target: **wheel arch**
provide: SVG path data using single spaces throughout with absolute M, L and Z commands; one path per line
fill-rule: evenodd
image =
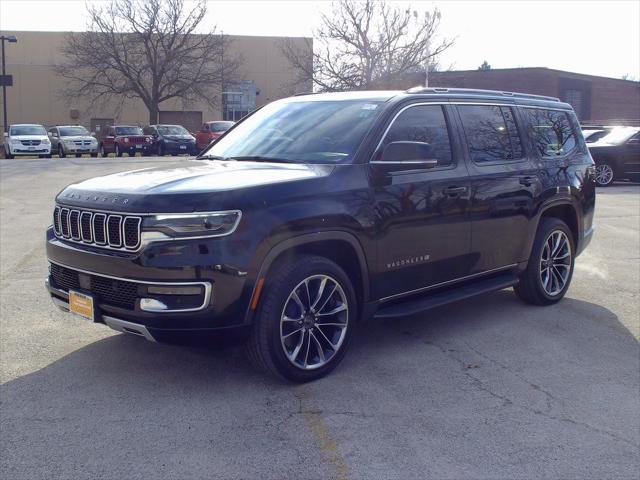
M 315 233 L 305 234 L 284 240 L 272 247 L 263 259 L 254 283 L 245 319 L 247 324 L 252 322 L 255 311 L 255 305 L 254 298 L 262 294 L 262 285 L 268 281 L 269 272 L 277 265 L 283 262 L 295 261 L 295 257 L 304 254 L 318 255 L 330 259 L 343 268 L 352 282 L 358 302 L 362 305 L 369 300 L 370 291 L 369 286 L 369 276 L 367 262 L 363 247 L 353 234 L 343 231 L 325 231 Z
M 542 207 L 538 216 L 536 230 L 539 228 L 540 220 L 544 217 L 551 217 L 559 219 L 566 223 L 572 234 L 575 249 L 577 248 L 580 238 L 581 224 L 580 224 L 578 212 L 576 207 L 570 200 L 562 200 L 560 201 L 552 202 Z

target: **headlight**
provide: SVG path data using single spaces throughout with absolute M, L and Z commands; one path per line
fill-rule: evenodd
M 187 214 L 161 214 L 145 218 L 143 222 L 143 231 L 148 232 L 160 232 L 172 238 L 192 238 L 215 237 L 229 235 L 235 231 L 241 219 L 241 211 L 236 210 L 232 211 L 227 211 Z
M 73 140 L 65 139 L 67 140 L 63 140 L 64 144 L 67 145 L 71 146 L 75 146 L 75 144 Z
M 128 143 L 129 142 L 129 138 L 127 137 L 125 137 L 124 140 L 125 143 Z
M 150 143 L 151 140 L 148 136 L 146 139 L 145 137 L 145 142 L 148 143 Z
M 11 144 L 14 145 L 19 145 L 21 144 L 21 140 L 15 139 L 11 139 Z
M 46 138 L 42 140 L 41 143 L 46 145 L 49 144 L 50 144 L 50 140 L 47 138 Z

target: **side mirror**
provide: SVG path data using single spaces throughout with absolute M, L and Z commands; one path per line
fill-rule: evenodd
M 438 161 L 432 158 L 431 148 L 430 143 L 409 141 L 396 141 L 386 145 L 377 163 L 403 163 L 415 165 L 414 168 L 433 168 L 437 166 Z
M 636 138 L 632 138 L 625 143 L 630 146 L 635 146 L 640 145 L 640 139 Z
M 9 135 L 8 134 L 8 132 L 4 132 L 4 136 L 6 139 Z

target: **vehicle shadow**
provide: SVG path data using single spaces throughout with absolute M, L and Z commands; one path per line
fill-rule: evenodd
M 236 477 L 251 477 L 252 471 L 284 449 L 284 463 L 295 465 L 299 459 L 298 444 L 307 442 L 309 435 L 295 415 L 307 412 L 328 417 L 350 413 L 367 422 L 372 432 L 388 429 L 395 416 L 409 422 L 460 415 L 475 422 L 506 421 L 499 409 L 519 406 L 518 415 L 527 416 L 527 422 L 546 422 L 555 417 L 569 419 L 547 428 L 581 448 L 606 431 L 621 441 L 626 459 L 629 442 L 638 444 L 638 342 L 611 311 L 594 304 L 570 298 L 553 307 L 535 308 L 521 304 L 509 290 L 434 309 L 427 314 L 393 321 L 371 321 L 360 326 L 354 347 L 341 366 L 329 377 L 301 387 L 285 384 L 254 370 L 238 347 L 215 350 L 206 347 L 154 344 L 126 334 L 114 335 L 76 350 L 40 370 L 0 385 L 2 405 L 2 478 L 49 476 L 132 478 L 163 472 L 168 477 L 187 472 L 193 465 L 213 469 L 233 464 Z M 568 440 L 566 432 L 587 419 L 595 430 L 582 429 Z M 483 449 L 504 448 L 507 438 Z M 343 425 L 338 431 L 349 431 L 350 425 Z

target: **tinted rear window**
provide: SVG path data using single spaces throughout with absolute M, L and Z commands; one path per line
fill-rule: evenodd
M 140 127 L 136 127 L 130 126 L 132 127 L 116 127 L 115 130 L 116 135 L 142 135 L 143 133 L 142 129 Z
M 565 155 L 575 148 L 576 144 L 576 137 L 569 118 L 566 112 L 561 111 L 531 108 L 522 108 L 531 125 L 531 134 L 534 145 L 539 154 L 543 157 L 553 157 Z
M 515 121 L 513 112 L 510 107 L 496 106 L 465 105 L 458 108 L 466 137 L 470 155 L 472 160 L 479 163 L 486 162 L 516 160 L 522 158 L 522 144 Z

